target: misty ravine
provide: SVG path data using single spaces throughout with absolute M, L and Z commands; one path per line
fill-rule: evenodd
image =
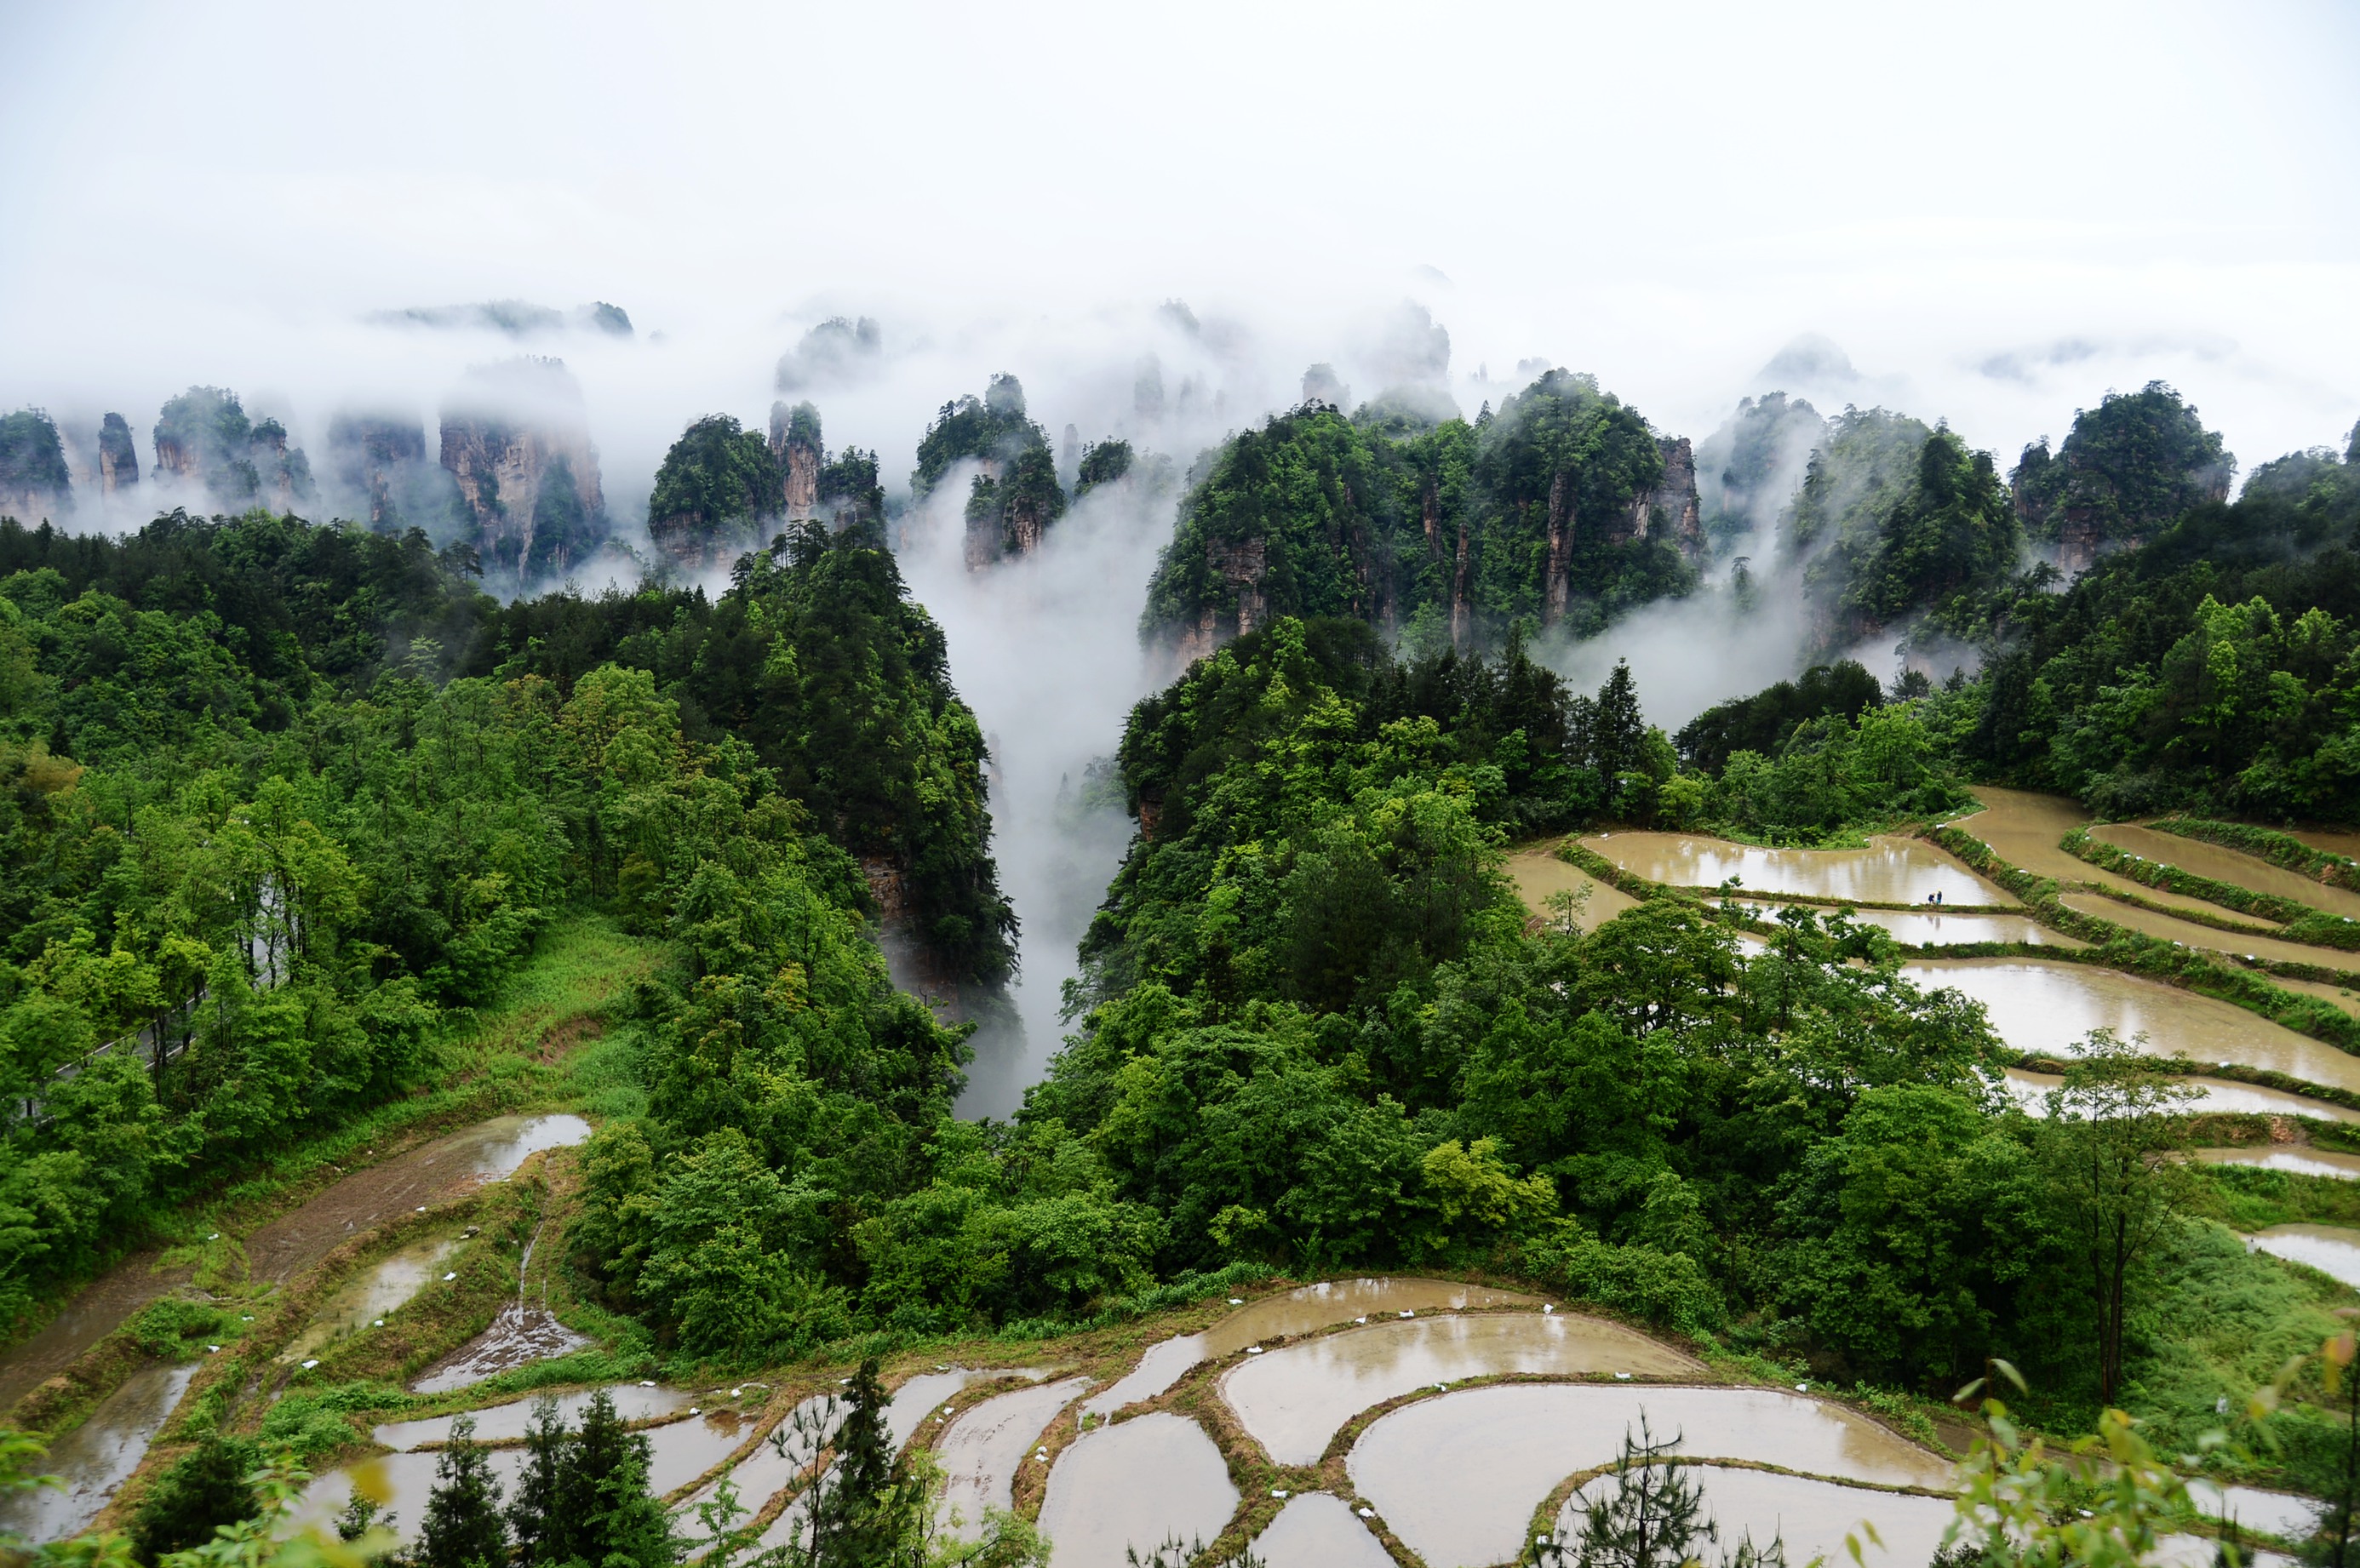
M 1019 972 L 1006 989 L 1014 1012 L 984 1011 L 957 1110 L 962 1116 L 1011 1117 L 1071 1025 L 1061 1018 L 1064 984 L 1077 973 L 1076 948 L 1133 832 L 1120 794 L 1092 801 L 1087 769 L 1107 764 L 1130 709 L 1158 682 L 1153 655 L 1142 649 L 1137 626 L 1156 556 L 1172 537 L 1175 498 L 1114 485 L 1087 492 L 1032 550 L 972 571 L 966 562 L 962 510 L 969 478 L 964 464 L 906 522 L 898 557 L 914 596 L 945 629 L 954 681 L 982 727 L 990 754 L 991 849 L 1022 927 Z

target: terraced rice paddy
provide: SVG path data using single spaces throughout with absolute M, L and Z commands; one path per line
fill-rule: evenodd
M 1938 891 L 1948 905 L 2010 906 L 2017 900 L 1923 841 L 1895 837 L 1874 837 L 1867 848 L 1853 850 L 1766 849 L 1701 836 L 1658 833 L 1619 833 L 1583 838 L 1582 844 L 1633 874 L 1664 885 L 1711 888 L 1736 877 L 1742 892 L 1797 895 L 1874 903 L 1921 904 Z
M 2143 1034 L 2150 1052 L 2196 1062 L 2257 1068 L 2327 1086 L 2360 1092 L 2360 1057 L 2277 1025 L 2246 1009 L 2199 994 L 2097 965 L 2023 959 L 1947 959 L 1905 964 L 1901 976 L 1927 988 L 1953 987 L 1983 1005 L 1995 1032 L 2014 1049 L 2060 1058 L 2076 1055 L 2092 1030 L 2107 1028 L 2127 1042 Z

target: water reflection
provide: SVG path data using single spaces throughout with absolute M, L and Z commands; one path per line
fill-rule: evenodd
M 1327 1493 L 1312 1493 L 1291 1498 L 1252 1544 L 1252 1552 L 1269 1568 L 1392 1568 L 1393 1560 L 1344 1501 Z
M 934 1448 L 945 1475 L 945 1507 L 959 1514 L 958 1537 L 972 1541 L 979 1538 L 985 1508 L 1012 1509 L 1012 1485 L 1026 1457 L 1053 1418 L 1087 1386 L 1088 1378 L 1076 1377 L 987 1399 L 954 1419 Z
M 453 1424 L 462 1418 L 475 1421 L 475 1440 L 486 1443 L 521 1439 L 529 1430 L 537 1396 L 466 1412 L 466 1416 L 452 1415 L 381 1424 L 371 1433 L 376 1443 L 401 1451 L 449 1441 Z M 606 1388 L 621 1420 L 631 1421 L 661 1418 L 686 1410 L 697 1401 L 691 1394 L 675 1388 L 625 1384 Z M 576 1421 L 595 1397 L 597 1389 L 583 1389 L 554 1396 L 559 1414 L 569 1422 Z
M 1336 1432 L 1356 1413 L 1421 1388 L 1482 1376 L 1519 1372 L 1559 1376 L 1622 1372 L 1649 1376 L 1693 1376 L 1704 1370 L 1699 1363 L 1619 1324 L 1572 1314 L 1518 1314 L 1395 1320 L 1273 1351 L 1232 1368 L 1222 1379 L 1221 1396 L 1279 1465 L 1316 1464 Z
M 1821 1557 L 1830 1564 L 1852 1561 L 1846 1537 L 1858 1541 L 1863 1563 L 1921 1568 L 1940 1546 L 1957 1513 L 1952 1500 L 1855 1488 L 1819 1480 L 1743 1468 L 1699 1465 L 1685 1472 L 1701 1486 L 1704 1515 L 1720 1525 L 1721 1550 L 1732 1551 L 1742 1535 L 1750 1534 L 1757 1548 L 1781 1538 L 1788 1563 L 1802 1564 Z M 1561 1539 L 1574 1539 L 1584 1503 L 1612 1484 L 1601 1478 L 1578 1490 L 1557 1521 Z M 1862 1527 L 1864 1520 L 1874 1526 L 1875 1541 Z
M 1353 1483 L 1396 1534 L 1434 1568 L 1501 1563 L 1517 1556 L 1524 1523 L 1549 1491 L 1567 1475 L 1612 1461 L 1626 1431 L 1636 1432 L 1643 1412 L 1657 1436 L 1681 1435 L 1686 1454 L 1769 1463 L 1824 1475 L 1889 1485 L 1949 1486 L 1950 1464 L 1841 1406 L 1777 1390 L 1586 1385 L 1501 1385 L 1448 1394 L 1396 1410 L 1371 1424 L 1354 1447 L 1347 1465 Z
M 57 1440 L 35 1467 L 65 1482 L 64 1491 L 43 1488 L 0 1493 L 0 1528 L 38 1544 L 64 1540 L 84 1530 L 138 1465 L 191 1381 L 197 1365 L 151 1365 L 141 1368 L 102 1402 L 83 1422 Z
M 2245 1238 L 2249 1248 L 2302 1263 L 2350 1286 L 2360 1287 L 2360 1230 L 2339 1226 L 2295 1223 L 2267 1227 Z
M 1151 1347 L 1131 1372 L 1082 1407 L 1087 1413 L 1106 1414 L 1162 1394 L 1201 1361 L 1228 1356 L 1254 1344 L 1308 1333 L 1376 1314 L 1539 1304 L 1535 1297 L 1483 1287 L 1415 1277 L 1383 1277 L 1319 1282 L 1257 1301 L 1227 1316 L 1203 1334 L 1175 1337 Z
M 1636 875 L 1670 886 L 1714 887 L 1735 877 L 1743 890 L 1758 893 L 1803 895 L 1886 903 L 1918 904 L 1939 892 L 1947 905 L 2014 905 L 2018 901 L 1922 841 L 1889 836 L 1873 837 L 1868 848 L 1853 850 L 1765 849 L 1716 839 L 1673 833 L 1633 832 L 1583 838 L 1583 844 Z
M 2346 1122 L 2360 1122 L 2360 1111 L 2270 1088 L 2211 1078 L 2191 1076 L 2176 1080 L 2196 1093 L 2182 1109 L 2192 1112 L 2220 1112 L 2310 1117 Z M 2061 1076 L 2012 1068 L 2005 1070 L 2004 1088 L 2029 1115 L 2045 1116 L 2047 1094 L 2063 1084 Z
M 2058 1057 L 2072 1056 L 2093 1029 L 2109 1028 L 2126 1041 L 2144 1032 L 2154 1053 L 2204 1063 L 2233 1063 L 2360 1092 L 2360 1057 L 2292 1031 L 2230 1003 L 2098 965 L 2009 959 L 1954 959 L 1918 962 L 1902 967 L 1901 976 L 1925 988 L 1953 987 L 1983 1005 L 1994 1029 L 2015 1050 Z
M 441 1265 L 459 1245 L 455 1237 L 419 1242 L 399 1250 L 373 1265 L 336 1292 L 316 1313 L 311 1324 L 276 1357 L 282 1363 L 298 1363 L 338 1339 L 356 1332 L 407 1302 L 441 1271 Z
M 1126 1550 L 1149 1552 L 1169 1537 L 1210 1541 L 1225 1528 L 1240 1500 L 1219 1450 L 1194 1422 L 1168 1412 L 1152 1412 L 1085 1435 L 1061 1454 L 1049 1480 L 1038 1524 L 1053 1545 L 1056 1568 L 1125 1568 Z
M 2202 1163 L 2243 1166 L 2343 1179 L 2360 1179 L 2360 1156 L 2305 1146 L 2298 1148 L 2275 1147 L 2208 1149 L 2194 1150 L 2195 1158 Z

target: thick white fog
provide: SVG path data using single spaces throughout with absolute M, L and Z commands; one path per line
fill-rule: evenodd
M 1828 413 L 1878 402 L 1952 427 L 2003 463 L 2112 390 L 2173 382 L 2250 469 L 2289 450 L 2340 441 L 2360 416 L 2360 12 L 2329 0 L 2264 6 L 1993 4 L 1949 13 L 1885 5 L 1200 5 L 1161 11 L 1074 5 L 187 6 L 0 6 L 0 411 L 44 407 L 81 442 L 110 409 L 129 419 L 144 483 L 68 526 L 127 528 L 180 496 L 148 478 L 158 405 L 193 383 L 230 387 L 322 463 L 330 421 L 358 410 L 434 420 L 471 370 L 523 353 L 561 357 L 579 386 L 609 508 L 626 535 L 641 525 L 657 463 L 688 420 L 719 411 L 766 425 L 781 359 L 828 317 L 873 320 L 869 348 L 796 360 L 787 378 L 822 410 L 829 447 L 875 447 L 896 493 L 934 408 L 1013 372 L 1054 443 L 1122 435 L 1185 468 L 1207 445 L 1295 401 L 1315 362 L 1360 397 L 1432 374 L 1470 417 L 1554 364 L 1592 373 L 1666 433 L 1708 437 L 1741 396 L 1784 389 Z M 1029 1041 L 986 1040 L 969 1108 L 1002 1111 L 1054 1033 L 1057 986 L 1128 828 L 1058 809 L 1149 682 L 1134 626 L 1172 504 L 1109 491 L 1080 505 L 1039 556 L 973 577 L 959 563 L 956 518 L 907 517 L 904 571 L 949 635 L 956 680 L 993 740 L 998 856 L 1026 927 L 1019 1003 Z M 1791 670 L 1799 614 L 1772 593 L 1745 618 L 1719 589 L 1551 657 L 1586 684 L 1628 656 L 1652 720 L 1668 724 Z M 519 299 L 556 312 L 538 333 L 398 312 Z M 594 300 L 628 311 L 628 338 L 574 320 Z M 584 573 L 585 587 L 632 571 L 611 557 Z

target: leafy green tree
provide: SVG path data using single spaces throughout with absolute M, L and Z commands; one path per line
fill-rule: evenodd
M 2100 1401 L 2111 1405 L 2122 1385 L 2131 1296 L 2137 1273 L 2174 1225 L 2173 1195 L 2183 1171 L 2177 1155 L 2184 1142 L 2171 1114 L 2196 1095 L 2194 1088 L 2158 1070 L 2141 1046 L 2102 1029 L 2092 1032 L 2049 1099 L 2044 1160 L 2054 1190 L 2060 1230 L 2075 1254 L 2089 1291 L 2090 1327 Z
M 1784 1258 L 1781 1294 L 1823 1344 L 1842 1349 L 1861 1372 L 1945 1389 L 2002 1349 L 1992 1338 L 2000 1326 L 2021 1317 L 2014 1293 L 2033 1287 L 2054 1267 L 2045 1190 L 2018 1130 L 1995 1125 L 1982 1104 L 1951 1089 L 1894 1084 L 1868 1090 L 1847 1115 L 1838 1134 L 1812 1149 L 1781 1212 L 1785 1229 L 1797 1237 Z

